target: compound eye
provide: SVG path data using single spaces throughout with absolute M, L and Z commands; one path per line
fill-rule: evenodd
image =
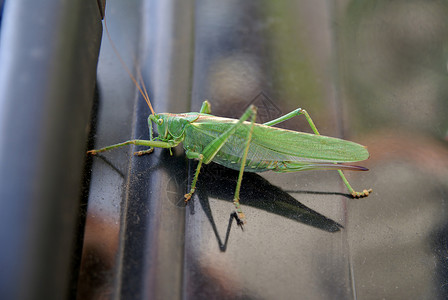
M 161 119 L 158 119 L 158 124 L 161 125 L 163 124 L 163 119 L 159 118 Z

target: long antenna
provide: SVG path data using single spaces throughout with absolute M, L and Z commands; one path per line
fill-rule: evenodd
M 144 92 L 143 91 L 140 85 L 132 74 L 124 61 L 116 48 L 112 40 L 109 32 L 108 29 L 106 21 L 106 16 L 104 19 L 104 25 L 106 33 L 112 48 L 115 54 L 118 58 L 123 67 L 126 71 L 133 82 L 145 100 L 153 115 L 155 115 L 155 112 L 152 106 L 148 95 L 146 89 L 143 85 Z M 139 73 L 140 79 L 141 75 L 140 71 L 138 71 Z M 143 84 L 143 80 L 141 79 L 142 83 Z
M 148 99 L 149 101 L 149 96 L 142 76 L 141 71 L 136 62 L 133 63 L 136 65 L 137 78 L 140 84 L 143 89 L 145 95 L 145 99 Z

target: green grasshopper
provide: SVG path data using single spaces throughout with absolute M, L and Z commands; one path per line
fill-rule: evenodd
M 189 201 L 195 191 L 198 178 L 202 164 L 208 164 L 212 161 L 228 168 L 239 170 L 239 174 L 233 201 L 237 214 L 236 218 L 238 225 L 242 226 L 245 222 L 245 217 L 240 206 L 239 197 L 243 173 L 271 171 L 282 173 L 308 170 L 327 169 L 337 170 L 347 188 L 354 198 L 367 197 L 373 189 L 366 189 L 361 192 L 356 192 L 351 186 L 341 170 L 367 171 L 364 167 L 340 164 L 356 162 L 368 159 L 369 153 L 365 147 L 353 142 L 321 135 L 307 112 L 300 108 L 269 122 L 262 124 L 255 123 L 257 111 L 255 106 L 250 106 L 239 119 L 224 118 L 211 115 L 211 106 L 208 100 L 204 101 L 199 112 L 192 112 L 176 114 L 168 113 L 155 113 L 143 84 L 144 93 L 134 77 L 130 74 L 131 78 L 134 82 L 147 103 L 152 113 L 148 119 L 150 140 L 133 139 L 96 150 L 87 151 L 92 155 L 127 145 L 148 146 L 148 150 L 135 152 L 136 155 L 150 154 L 155 148 L 166 148 L 170 149 L 182 143 L 186 153 L 187 158 L 199 160 L 189 193 L 185 194 L 185 202 Z M 273 126 L 299 115 L 304 115 L 314 133 L 312 134 L 278 128 Z M 153 138 L 153 122 L 157 127 L 158 137 Z
M 154 148 L 166 148 L 170 149 L 182 143 L 185 150 L 187 158 L 199 160 L 189 193 L 184 195 L 186 203 L 190 200 L 196 189 L 196 185 L 202 164 L 208 164 L 212 161 L 231 169 L 239 170 L 239 174 L 233 201 L 237 213 L 235 217 L 239 226 L 245 224 L 245 217 L 240 206 L 239 197 L 243 173 L 271 171 L 282 173 L 308 170 L 327 169 L 337 170 L 347 188 L 354 198 L 367 197 L 373 189 L 365 189 L 361 192 L 356 192 L 351 186 L 341 170 L 368 171 L 364 167 L 340 164 L 362 161 L 369 158 L 369 154 L 365 146 L 349 141 L 320 135 L 314 123 L 308 113 L 303 109 L 299 108 L 274 120 L 261 124 L 255 123 L 257 113 L 256 108 L 252 105 L 246 110 L 239 120 L 235 119 L 219 117 L 211 115 L 211 106 L 208 100 L 204 101 L 199 112 L 179 113 L 181 114 L 163 113 L 156 114 L 152 106 L 140 73 L 138 71 L 140 85 L 125 64 L 113 43 L 105 22 L 106 33 L 111 43 L 113 49 L 127 73 L 145 100 L 152 114 L 148 118 L 150 140 L 144 140 L 134 139 L 95 150 L 86 151 L 92 155 L 127 145 L 148 146 L 148 150 L 140 151 L 133 153 L 139 156 L 153 152 Z M 299 115 L 304 115 L 314 133 L 312 134 L 278 128 L 273 126 Z M 158 137 L 153 137 L 153 123 L 157 125 Z

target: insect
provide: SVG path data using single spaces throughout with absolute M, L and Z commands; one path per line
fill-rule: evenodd
M 364 167 L 340 164 L 366 160 L 369 156 L 367 149 L 360 144 L 336 138 L 320 135 L 309 114 L 304 110 L 299 108 L 279 118 L 263 124 L 255 123 L 256 109 L 253 105 L 247 109 L 239 120 L 214 116 L 210 114 L 211 107 L 208 101 L 204 101 L 199 112 L 193 112 L 177 114 L 167 113 L 155 113 L 149 101 L 148 95 L 145 90 L 144 97 L 152 112 L 148 119 L 150 135 L 150 140 L 142 140 L 136 139 L 94 150 L 87 151 L 91 155 L 128 145 L 148 146 L 148 150 L 135 152 L 136 155 L 150 154 L 155 148 L 172 148 L 182 143 L 185 150 L 187 158 L 199 160 L 189 193 L 185 194 L 185 203 L 189 200 L 195 191 L 198 178 L 202 164 L 207 164 L 213 161 L 226 167 L 240 171 L 233 200 L 238 216 L 237 221 L 240 226 L 245 223 L 245 216 L 240 207 L 239 198 L 243 172 L 262 172 L 271 170 L 275 172 L 291 172 L 321 169 L 333 169 L 338 171 L 343 181 L 354 198 L 366 197 L 371 193 L 372 189 L 356 192 L 351 186 L 341 170 L 367 171 Z M 305 116 L 314 134 L 299 132 L 273 127 L 277 124 L 299 115 Z M 153 123 L 157 125 L 158 137 L 153 138 Z
M 86 152 L 93 155 L 127 145 L 147 146 L 149 149 L 133 153 L 139 155 L 149 154 L 156 148 L 166 148 L 170 149 L 182 143 L 187 158 L 199 160 L 190 190 L 185 196 L 185 202 L 189 201 L 196 189 L 196 185 L 202 165 L 214 162 L 229 168 L 239 171 L 233 202 L 237 213 L 236 217 L 237 223 L 241 228 L 246 221 L 239 200 L 243 172 L 258 172 L 271 171 L 283 173 L 309 170 L 326 169 L 337 170 L 344 183 L 354 198 L 367 197 L 373 189 L 365 189 L 361 192 L 356 192 L 351 186 L 341 170 L 368 171 L 365 167 L 341 164 L 357 162 L 368 159 L 369 154 L 366 148 L 359 144 L 349 141 L 321 135 L 306 110 L 299 108 L 276 119 L 263 124 L 256 123 L 256 107 L 250 106 L 239 119 L 224 118 L 211 115 L 211 106 L 208 100 L 204 101 L 199 112 L 192 112 L 175 114 L 171 113 L 155 113 L 144 84 L 140 85 L 124 64 L 126 70 L 147 103 L 152 113 L 148 118 L 150 136 L 149 140 L 135 139 Z M 314 134 L 300 132 L 278 128 L 273 126 L 299 115 L 305 116 Z M 157 126 L 158 136 L 153 137 L 153 123 Z M 140 75 L 138 81 L 143 82 Z

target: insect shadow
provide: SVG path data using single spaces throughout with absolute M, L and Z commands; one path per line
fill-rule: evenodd
M 329 232 L 336 232 L 343 228 L 342 225 L 311 209 L 299 202 L 287 192 L 272 184 L 261 176 L 253 173 L 245 173 L 243 179 L 241 193 L 241 204 L 264 210 L 307 225 Z M 232 223 L 234 217 L 234 213 L 230 214 L 229 222 L 224 242 L 222 242 L 216 227 L 209 201 L 210 197 L 221 200 L 233 202 L 234 190 L 238 176 L 238 171 L 231 170 L 220 166 L 216 164 L 210 164 L 206 170 L 201 174 L 201 179 L 198 183 L 198 198 L 200 204 L 211 224 L 219 244 L 221 251 L 225 251 L 226 249 Z M 312 193 L 333 195 L 336 193 L 330 193 L 306 191 L 294 191 L 294 193 L 301 193 L 305 194 Z
M 240 193 L 242 205 L 254 207 L 328 232 L 338 232 L 344 226 L 309 208 L 290 195 L 289 192 L 300 194 L 341 195 L 349 197 L 347 194 L 326 192 L 319 192 L 302 190 L 290 191 L 286 192 L 279 187 L 275 186 L 258 174 L 245 172 L 243 179 L 241 193 Z M 215 163 L 211 163 L 205 166 L 200 175 L 197 185 L 197 197 L 194 197 L 188 204 L 192 213 L 194 213 L 195 200 L 197 199 L 209 221 L 212 227 L 221 251 L 226 251 L 233 221 L 236 215 L 233 211 L 230 211 L 229 221 L 224 239 L 221 238 L 214 220 L 209 200 L 211 198 L 232 202 L 235 188 L 238 176 L 238 172 L 221 166 Z M 185 165 L 185 157 L 171 157 L 167 149 L 166 150 L 161 153 L 160 161 L 169 161 L 171 174 L 175 176 L 175 181 L 182 183 L 183 187 L 178 187 L 185 190 L 179 191 L 178 196 L 180 200 L 177 205 L 185 205 L 183 202 L 183 194 L 189 187 L 192 176 L 185 176 L 185 172 L 178 172 L 179 168 L 172 165 L 174 164 Z M 196 162 L 190 161 L 190 175 L 194 172 L 196 166 Z M 167 167 L 167 164 L 163 163 L 158 166 Z

